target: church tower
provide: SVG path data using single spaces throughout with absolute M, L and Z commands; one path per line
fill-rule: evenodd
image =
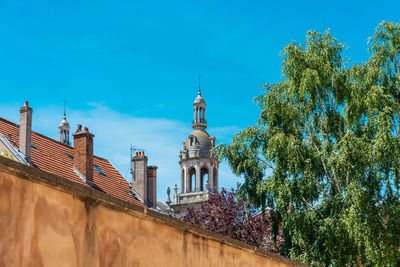
M 69 132 L 70 128 L 69 124 L 66 119 L 66 115 L 64 111 L 64 115 L 62 120 L 58 128 L 59 128 L 59 139 L 60 143 L 67 144 L 65 145 L 70 145 L 69 140 Z
M 218 172 L 219 162 L 211 150 L 215 147 L 216 137 L 210 137 L 206 130 L 207 126 L 207 122 L 205 113 L 206 107 L 206 103 L 202 96 L 199 88 L 198 94 L 193 104 L 194 108 L 193 120 L 192 124 L 193 130 L 189 136 L 183 143 L 183 149 L 180 154 L 181 182 L 180 193 L 178 193 L 178 189 L 175 185 L 175 193 L 173 197 L 173 202 L 167 201 L 170 207 L 178 214 L 184 214 L 189 207 L 195 208 L 200 206 L 202 202 L 207 201 L 211 192 L 218 192 Z

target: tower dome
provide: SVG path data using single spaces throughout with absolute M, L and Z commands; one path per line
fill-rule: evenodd
M 199 89 L 198 95 L 195 100 L 194 103 L 194 105 L 202 103 L 204 103 L 204 107 L 205 106 L 205 102 L 202 96 L 201 97 L 201 92 Z
M 194 129 L 185 142 L 185 147 L 189 148 L 194 145 L 197 145 L 200 150 L 199 151 L 199 157 L 206 158 L 210 157 L 210 150 L 212 147 L 212 145 L 209 134 L 206 131 L 202 130 Z
M 68 121 L 67 122 L 66 117 L 64 114 L 62 121 L 60 122 L 59 129 L 68 127 L 68 128 L 70 127 Z

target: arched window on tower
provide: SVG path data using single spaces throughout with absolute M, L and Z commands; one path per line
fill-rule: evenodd
M 191 167 L 189 170 L 188 182 L 189 184 L 189 192 L 195 192 L 196 184 L 196 171 L 194 167 Z
M 207 167 L 203 167 L 201 168 L 200 185 L 200 191 L 205 191 L 206 189 L 206 183 L 209 182 L 208 179 L 209 178 L 208 171 Z
M 197 138 L 194 136 L 190 136 L 190 146 L 195 146 L 198 142 Z

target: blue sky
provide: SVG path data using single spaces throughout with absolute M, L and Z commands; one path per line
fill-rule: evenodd
M 159 166 L 159 199 L 164 200 L 166 187 L 179 182 L 178 154 L 183 140 L 191 133 L 192 103 L 196 95 L 198 85 L 197 76 L 201 74 L 202 93 L 207 103 L 207 118 L 209 122 L 209 133 L 216 136 L 219 142 L 229 142 L 233 134 L 249 125 L 254 124 L 259 112 L 251 100 L 260 93 L 259 89 L 264 83 L 280 81 L 280 53 L 285 45 L 294 40 L 303 41 L 307 30 L 315 29 L 321 31 L 330 28 L 333 35 L 348 46 L 346 54 L 354 62 L 362 62 L 368 58 L 366 41 L 381 20 L 400 22 L 400 2 L 396 1 L 120 1 L 34 1 L 0 0 L 0 116 L 18 122 L 18 108 L 26 99 L 34 109 L 33 129 L 57 139 L 57 127 L 63 113 L 63 100 L 67 101 L 69 120 L 73 129 L 79 123 L 88 126 L 95 135 L 95 153 L 109 159 L 125 177 L 128 168 L 129 144 L 145 149 L 150 158 L 149 163 Z M 231 174 L 225 163 L 221 165 L 220 186 L 230 187 L 240 180 Z

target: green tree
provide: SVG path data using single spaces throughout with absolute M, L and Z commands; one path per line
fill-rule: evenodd
M 6 158 L 10 159 L 14 160 L 13 159 L 12 155 L 8 155 L 8 152 L 5 150 L 3 150 L 0 154 L 0 156 L 2 156 Z
M 323 266 L 364 265 L 394 266 L 400 264 L 400 201 L 399 197 L 400 175 L 400 24 L 381 22 L 369 40 L 370 58 L 368 62 L 352 65 L 342 56 L 345 46 L 332 37 L 329 31 L 322 33 L 314 31 L 308 32 L 304 43 L 293 42 L 283 49 L 282 79 L 279 83 L 266 84 L 264 93 L 255 99 L 262 111 L 257 125 L 248 128 L 235 135 L 231 145 L 220 145 L 217 150 L 220 157 L 226 159 L 235 174 L 244 177 L 245 181 L 240 189 L 240 195 L 260 207 L 270 206 L 276 210 L 275 223 L 281 225 L 286 237 L 285 245 L 281 247 L 281 253 L 306 263 Z

